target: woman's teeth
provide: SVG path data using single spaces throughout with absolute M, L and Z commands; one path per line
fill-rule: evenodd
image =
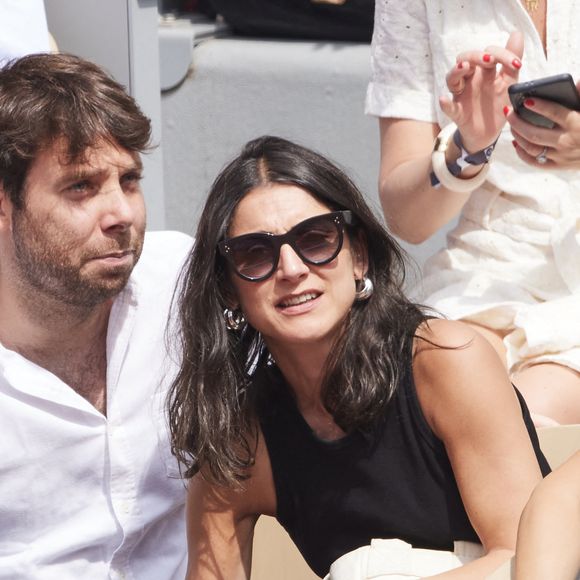
M 281 307 L 287 307 L 296 305 L 304 303 L 317 297 L 317 294 L 313 293 L 307 293 L 290 298 L 281 303 Z

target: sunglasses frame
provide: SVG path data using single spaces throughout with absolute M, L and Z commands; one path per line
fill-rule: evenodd
M 235 274 L 246 281 L 259 282 L 269 278 L 277 270 L 282 245 L 288 244 L 304 263 L 318 266 L 326 264 L 335 259 L 342 249 L 344 238 L 344 225 L 352 226 L 355 220 L 351 210 L 340 210 L 311 217 L 296 224 L 286 233 L 278 235 L 266 232 L 250 233 L 223 240 L 218 243 L 218 249 L 221 255 L 227 260 Z M 327 259 L 317 262 L 310 260 L 304 256 L 296 244 L 296 230 L 311 221 L 315 221 L 324 217 L 333 222 L 338 232 L 338 243 L 336 251 Z M 266 274 L 256 277 L 247 276 L 239 272 L 234 262 L 231 244 L 238 240 L 245 239 L 250 237 L 258 237 L 266 239 L 270 242 L 274 251 L 272 267 Z

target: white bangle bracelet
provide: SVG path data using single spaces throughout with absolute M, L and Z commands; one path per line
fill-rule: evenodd
M 470 178 L 464 179 L 459 178 L 453 175 L 450 171 L 446 161 L 446 151 L 452 141 L 453 135 L 458 127 L 453 123 L 449 123 L 440 132 L 436 138 L 432 154 L 432 170 L 439 183 L 449 190 L 461 193 L 470 193 L 476 189 L 485 182 L 487 174 L 489 170 L 489 164 L 483 165 L 479 173 Z

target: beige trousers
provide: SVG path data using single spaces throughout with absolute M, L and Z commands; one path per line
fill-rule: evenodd
M 348 553 L 339 558 L 333 563 L 325 580 L 415 580 L 447 571 L 461 566 L 482 556 L 484 552 L 481 545 L 469 542 L 454 542 L 454 552 L 414 548 L 410 544 L 398 539 L 373 539 L 370 545 L 359 548 Z

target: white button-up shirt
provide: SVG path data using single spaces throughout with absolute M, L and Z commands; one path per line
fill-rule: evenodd
M 170 451 L 163 405 L 168 385 L 175 372 L 175 357 L 167 357 L 165 328 L 176 279 L 192 239 L 180 233 L 159 232 L 147 234 L 143 254 L 125 290 L 116 298 L 110 317 L 107 341 L 107 416 L 102 415 L 89 402 L 54 375 L 11 350 L 0 348 L 0 579 L 63 580 L 121 579 L 160 580 L 184 578 L 186 562 L 185 487 Z

